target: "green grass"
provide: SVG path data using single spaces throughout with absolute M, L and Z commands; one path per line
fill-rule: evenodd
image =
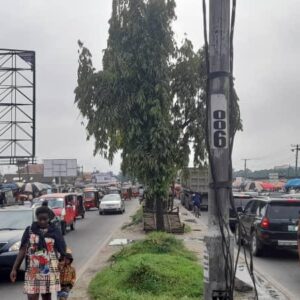
M 186 224 L 184 224 L 184 233 L 188 233 L 192 232 L 192 229 L 190 225 Z
M 130 216 L 131 218 L 131 222 L 122 226 L 122 229 L 125 229 L 131 226 L 141 224 L 143 221 L 143 210 L 141 206 L 136 212 L 134 215 Z
M 202 268 L 197 264 L 195 256 L 184 247 L 181 241 L 177 240 L 172 236 L 164 233 L 151 233 L 144 241 L 140 241 L 123 249 L 111 259 L 115 262 L 109 267 L 97 274 L 90 284 L 89 288 L 89 292 L 93 300 L 150 300 L 154 299 L 161 300 L 192 300 L 201 299 L 203 292 L 203 275 Z
M 137 242 L 132 244 L 131 246 L 122 248 L 118 253 L 112 256 L 111 260 L 117 261 L 131 256 L 137 254 L 147 253 L 154 254 L 166 254 L 183 257 L 193 261 L 197 260 L 196 256 L 191 252 L 186 249 L 181 240 L 176 239 L 173 235 L 160 232 L 154 232 L 147 235 L 146 239 Z

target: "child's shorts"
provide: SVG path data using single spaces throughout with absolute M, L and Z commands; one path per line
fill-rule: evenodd
M 62 290 L 58 292 L 57 293 L 57 297 L 58 299 L 63 298 L 67 299 L 69 295 L 69 291 L 67 290 Z

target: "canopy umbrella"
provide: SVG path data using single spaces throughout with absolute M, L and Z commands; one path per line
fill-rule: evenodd
M 258 181 L 251 181 L 247 183 L 245 187 L 245 191 L 255 191 L 259 192 L 263 190 L 262 183 Z
M 263 190 L 268 191 L 274 191 L 275 189 L 275 188 L 274 184 L 273 184 L 269 182 L 262 182 L 261 185 Z
M 241 188 L 244 182 L 244 181 L 243 179 L 239 177 L 240 178 L 237 178 L 233 181 L 232 186 L 234 188 Z
M 49 185 L 46 185 L 38 182 L 35 182 L 31 183 L 25 183 L 22 188 L 24 192 L 32 193 L 37 192 L 39 192 L 46 189 L 51 188 Z
M 281 181 L 274 183 L 274 187 L 279 190 L 284 188 L 284 187 L 286 183 L 284 181 Z
M 292 179 L 288 180 L 286 184 L 285 183 L 285 187 L 286 189 L 297 188 L 297 189 L 300 188 L 300 178 L 294 178 L 296 179 Z

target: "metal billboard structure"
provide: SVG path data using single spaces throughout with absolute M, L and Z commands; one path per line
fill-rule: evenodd
M 34 163 L 35 157 L 35 131 L 36 127 L 35 116 L 36 111 L 35 62 L 35 52 L 27 50 L 5 49 L 0 49 L 0 165 L 16 165 L 24 163 Z
M 46 159 L 42 162 L 44 162 L 44 177 L 60 177 L 58 178 L 65 177 L 76 177 L 78 169 L 77 164 L 77 160 L 75 159 Z

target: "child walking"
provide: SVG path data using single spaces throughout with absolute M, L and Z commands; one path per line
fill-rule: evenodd
M 69 294 L 75 283 L 76 279 L 76 273 L 75 269 L 72 265 L 73 259 L 72 254 L 68 253 L 67 253 L 59 264 L 60 279 L 61 289 L 57 294 L 57 296 L 58 300 L 64 300 L 68 299 Z

